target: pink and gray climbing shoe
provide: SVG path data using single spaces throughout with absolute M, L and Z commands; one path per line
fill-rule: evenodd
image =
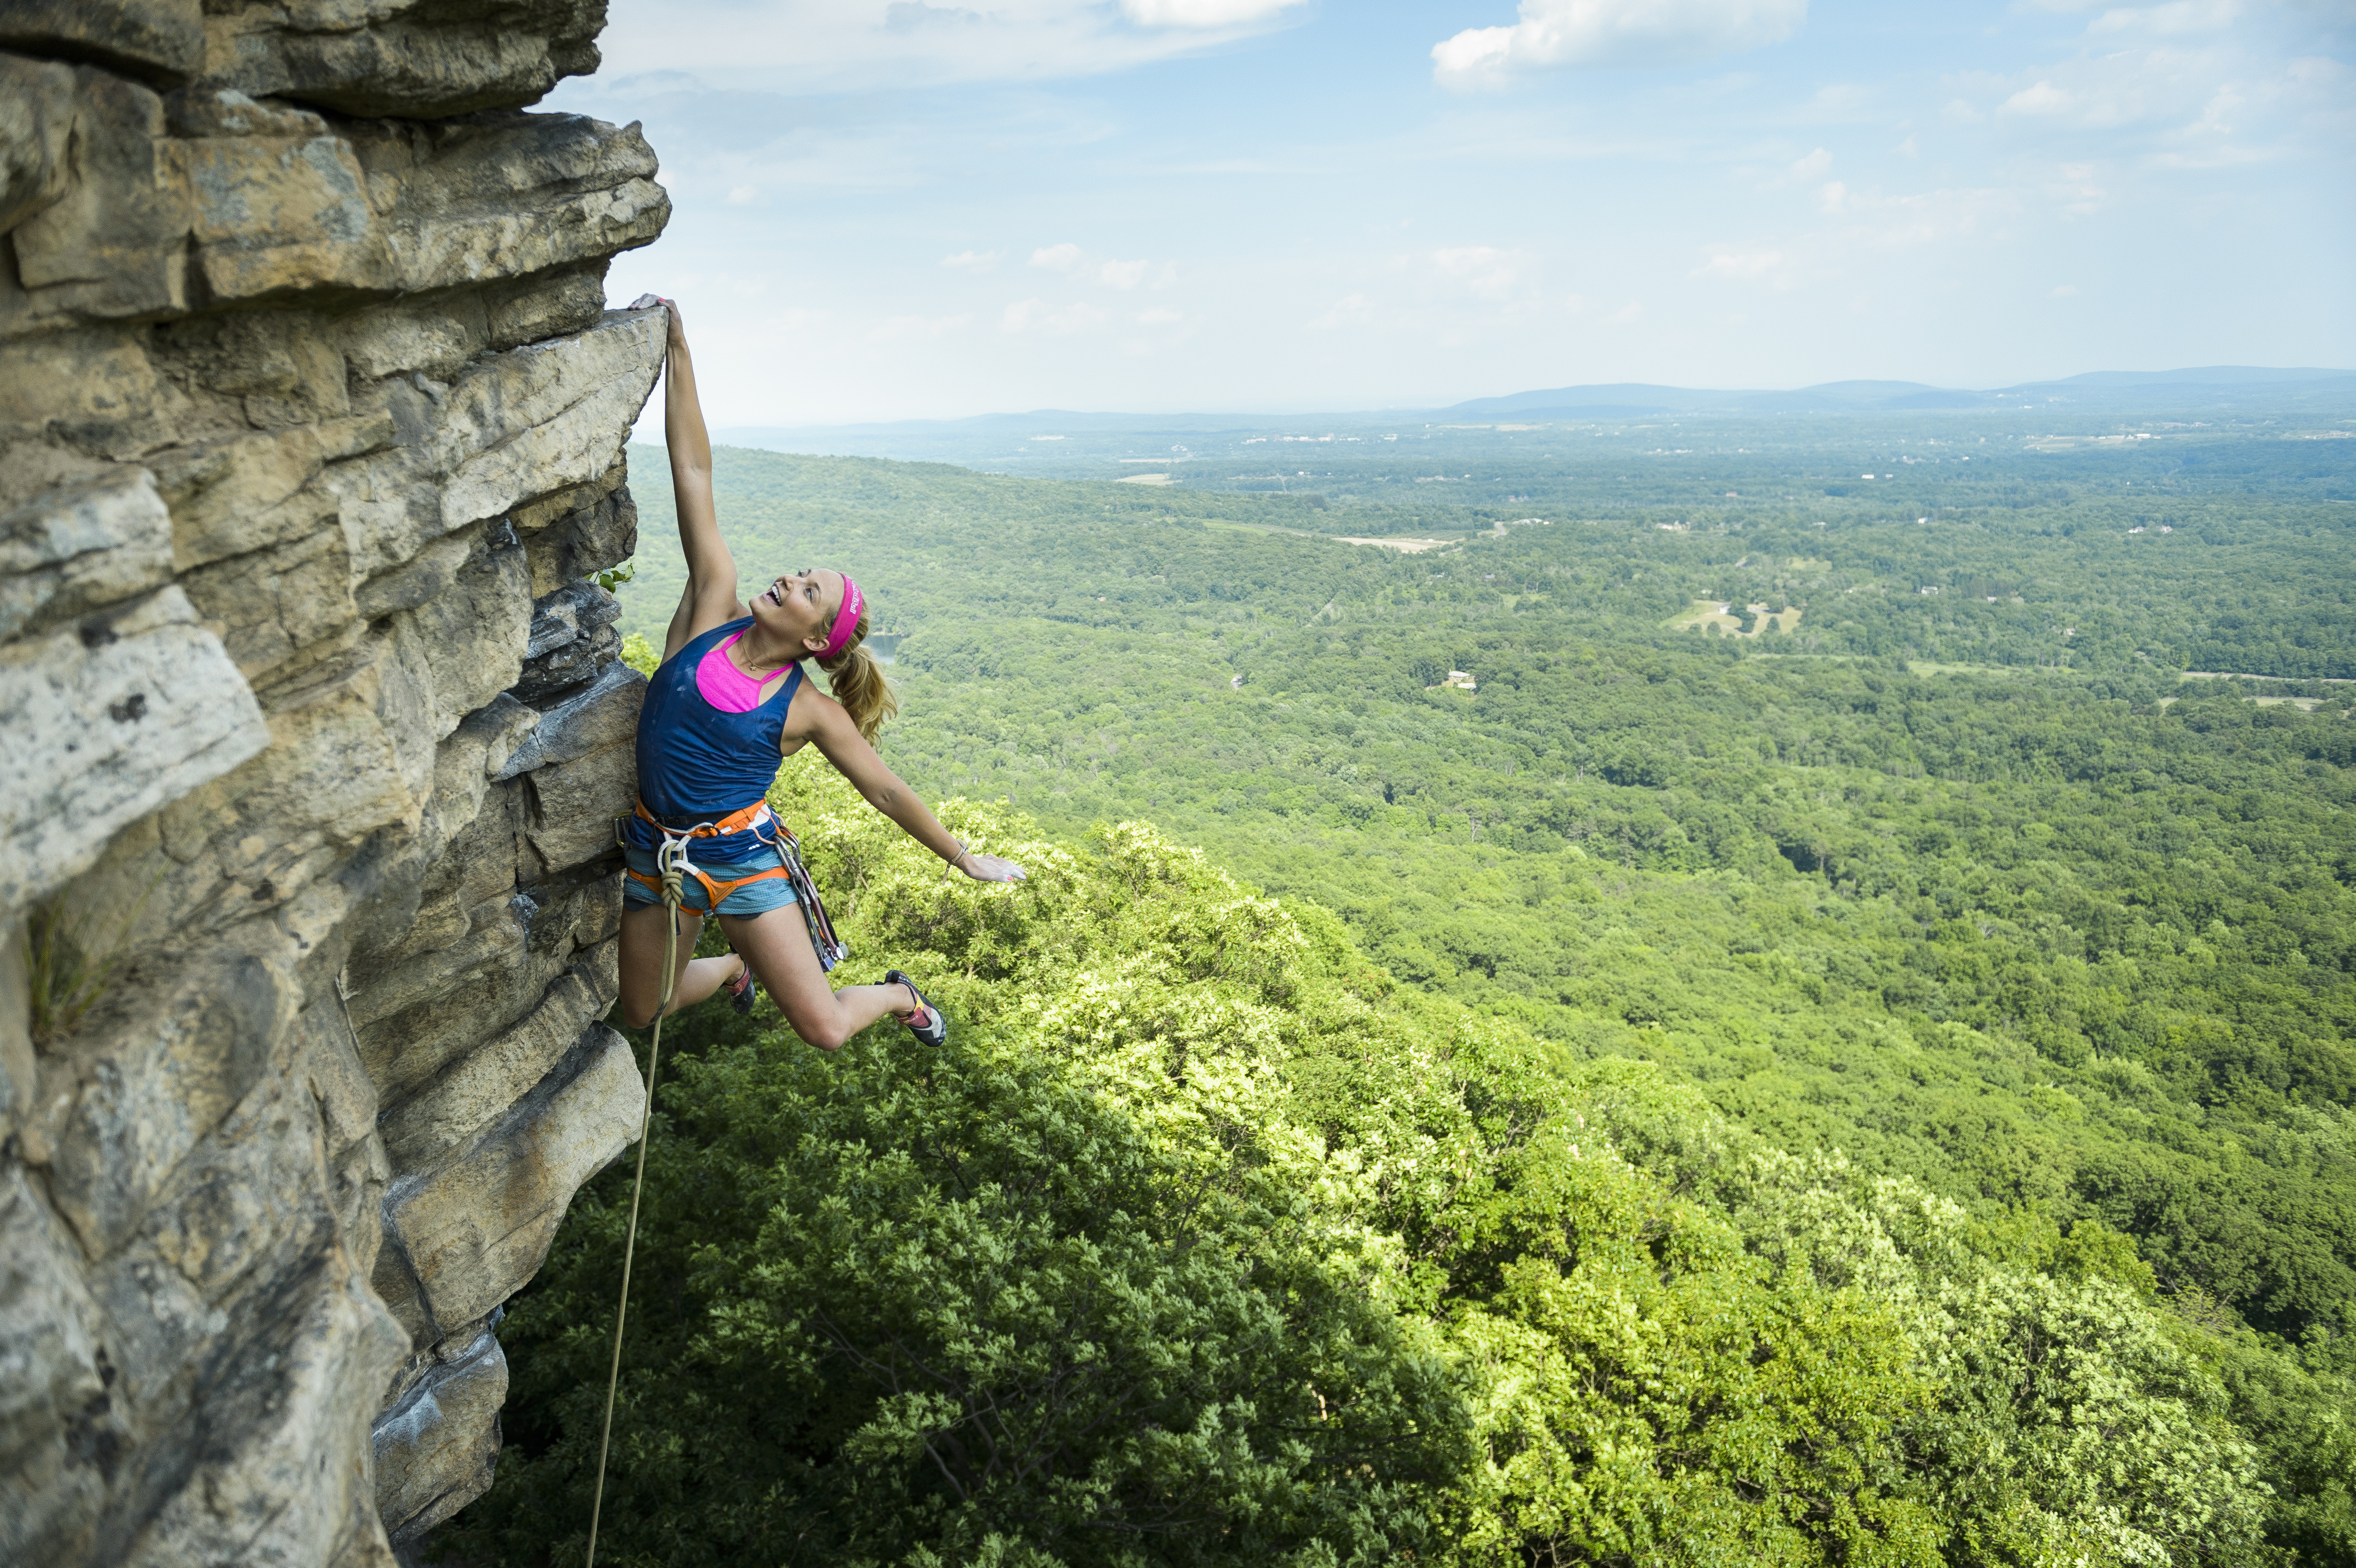
M 885 983 L 905 986 L 916 1005 L 912 1011 L 896 1015 L 919 1042 L 938 1048 L 947 1042 L 947 1023 L 937 1008 L 932 1006 L 904 972 L 894 969 L 886 972 Z
M 757 987 L 748 963 L 739 959 L 743 965 L 737 977 L 724 985 L 723 988 L 729 994 L 733 1007 L 738 1015 L 748 1015 L 754 1007 L 757 995 Z

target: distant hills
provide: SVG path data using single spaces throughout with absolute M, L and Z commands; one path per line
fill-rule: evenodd
M 1434 411 L 1438 418 L 1458 420 L 1604 418 L 1669 412 L 1779 413 L 1998 408 L 2012 405 L 2136 403 L 2230 400 L 2261 392 L 2271 400 L 2285 393 L 2356 396 L 2356 370 L 2222 366 L 2154 371 L 2101 371 L 1987 390 L 1953 389 L 1908 381 L 1844 380 L 1788 390 L 1710 390 L 1633 383 L 1576 386 L 1466 400 Z
M 2356 411 L 2356 369 L 2219 366 L 2150 371 L 2106 370 L 1985 390 L 1950 389 L 1901 380 L 1844 380 L 1790 389 L 1703 389 L 1640 383 L 1573 386 L 1471 400 L 1440 408 L 1407 408 L 1281 414 L 1242 412 L 1146 413 L 1044 409 L 955 419 L 792 427 L 733 427 L 712 432 L 722 443 L 782 450 L 958 461 L 1021 457 L 1033 462 L 1100 456 L 1109 441 L 1130 452 L 1140 440 L 1321 428 L 1358 429 L 1419 424 L 1575 421 L 1671 415 L 1825 416 L 2034 408 L 2053 412 L 2186 415 L 2267 410 Z

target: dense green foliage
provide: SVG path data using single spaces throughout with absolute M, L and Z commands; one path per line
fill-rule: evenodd
M 779 786 L 861 951 L 911 958 L 934 976 L 958 1035 L 939 1055 L 881 1029 L 830 1060 L 715 1008 L 680 1030 L 652 1151 L 634 1333 L 601 1549 L 613 1563 L 1514 1563 L 2254 1562 L 2267 1499 L 2218 1371 L 2233 1343 L 2167 1307 L 2126 1241 L 2094 1221 L 1984 1226 L 1913 1183 L 1773 1150 L 1651 1064 L 1577 1056 L 1388 981 L 1321 911 L 1259 899 L 1142 827 L 1106 829 L 1083 851 L 1028 838 L 1022 819 L 963 807 L 956 827 L 1039 873 L 1013 890 L 952 882 L 816 765 L 795 765 Z M 616 1167 L 585 1191 L 546 1269 L 502 1330 L 516 1368 L 501 1483 L 455 1535 L 460 1552 L 515 1563 L 573 1561 L 582 1536 L 628 1171 Z
M 1980 453 L 1893 517 L 1800 485 L 1822 449 L 1756 460 L 1790 504 L 1670 509 L 1660 493 L 1483 535 L 1540 508 L 1386 507 L 1337 483 L 1323 509 L 1297 496 L 999 479 L 948 468 L 722 452 L 720 512 L 748 575 L 808 560 L 845 565 L 870 587 L 907 708 L 885 757 L 928 795 L 1011 799 L 1047 834 L 1055 889 L 919 894 L 870 830 L 807 798 L 867 956 L 963 979 L 954 1066 L 871 1040 L 830 1061 L 707 1021 L 653 1157 L 677 1198 L 664 1328 L 648 1318 L 635 1460 L 700 1519 L 699 1486 L 734 1499 L 744 1532 L 695 1549 L 791 1557 L 766 1530 L 875 1563 L 1044 1552 L 1065 1562 L 1310 1551 L 1556 1562 L 2244 1562 L 2356 1558 L 2356 848 L 2348 659 L 2342 473 L 2283 474 L 2222 436 L 2202 450 Z M 847 1370 L 880 1359 L 794 1314 L 895 1328 L 958 1402 L 1034 1357 L 1080 1353 L 1152 1384 L 1230 1449 L 1119 1450 L 1055 1436 L 1059 1491 L 989 1499 L 860 1468 L 926 1427 Z M 504 1518 L 518 1563 L 575 1531 L 577 1456 L 612 1281 L 610 1174 L 517 1313 L 514 1471 L 471 1517 Z M 1237 951 L 1217 923 L 1259 902 L 1133 829 L 1070 851 L 1097 822 L 1145 818 L 1290 903 L 1261 918 L 1299 936 L 1276 981 L 1218 970 Z M 1298 1376 L 1394 1445 L 1338 1488 L 1279 1397 L 1234 1393 Z M 680 580 L 663 509 L 641 479 L 648 530 L 624 624 L 658 635 Z M 1166 1096 L 1229 1055 L 1254 1065 L 1249 1140 Z M 1187 1045 L 1194 998 L 1256 1020 L 1248 1049 Z M 1698 599 L 1764 604 L 1755 637 L 1682 629 Z M 1325 532 L 1463 539 L 1416 556 L 1335 542 Z M 1183 1379 L 1141 1348 L 1193 1311 Z M 1216 1529 L 1132 1530 L 1145 1494 Z M 1218 1278 L 1167 1272 L 1207 1249 L 1238 1262 Z M 951 1200 L 977 1170 L 1023 1201 Z M 998 1280 L 1053 1281 L 1019 1311 Z M 2179 680 L 2187 664 L 2276 678 Z

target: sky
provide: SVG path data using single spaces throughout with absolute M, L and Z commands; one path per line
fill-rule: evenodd
M 653 292 L 680 300 L 714 427 L 931 419 L 1036 409 L 1285 412 L 1422 407 L 1533 389 L 1615 381 L 1776 389 L 1860 377 L 1988 388 L 2088 371 L 2207 365 L 2356 366 L 2356 6 L 2348 0 L 2176 0 L 2125 6 L 2065 0 L 613 0 L 598 74 L 562 84 L 542 107 L 644 123 L 675 208 L 662 240 L 614 263 L 609 299 Z

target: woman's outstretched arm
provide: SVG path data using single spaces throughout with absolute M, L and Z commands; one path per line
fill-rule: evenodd
M 667 660 L 697 634 L 743 614 L 733 557 L 720 533 L 712 496 L 711 447 L 697 393 L 692 361 L 677 304 L 647 296 L 641 304 L 664 304 L 668 312 L 669 336 L 665 377 L 665 436 L 674 484 L 677 519 L 690 580 L 668 631 L 663 656 Z
M 838 702 L 806 689 L 797 693 L 788 720 L 788 733 L 795 733 L 797 719 L 809 727 L 805 732 L 829 760 L 860 792 L 866 802 L 948 863 L 976 880 L 994 881 L 1025 880 L 1024 868 L 1011 860 L 971 851 L 946 829 L 915 793 L 889 769 Z

